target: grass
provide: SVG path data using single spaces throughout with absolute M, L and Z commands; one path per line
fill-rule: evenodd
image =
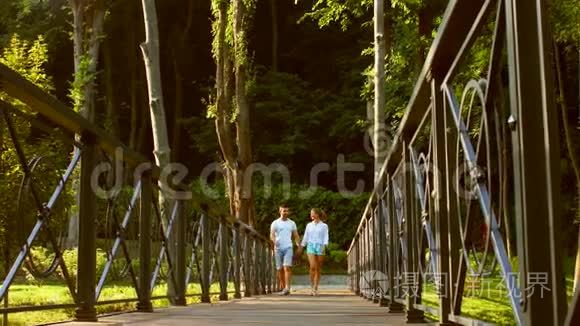
M 495 275 L 483 278 L 479 282 L 473 281 L 467 281 L 465 284 L 464 296 L 461 308 L 461 315 L 467 317 L 493 323 L 499 325 L 516 325 L 504 280 L 496 271 Z M 564 270 L 566 277 L 566 289 L 568 302 L 572 301 L 573 293 L 573 285 L 574 257 L 566 257 L 564 260 Z M 439 306 L 439 300 L 434 287 L 434 283 L 426 283 L 424 287 L 422 299 L 423 304 L 435 308 Z M 513 272 L 517 271 L 517 258 L 512 258 Z M 438 321 L 438 316 L 427 316 Z M 540 291 L 539 285 L 534 288 L 534 291 Z
M 60 282 L 50 282 L 37 285 L 25 284 L 14 284 L 10 287 L 9 298 L 10 307 L 19 306 L 26 306 L 30 305 L 35 306 L 53 304 L 64 304 L 73 302 L 66 285 Z M 32 325 L 49 323 L 68 320 L 74 317 L 74 308 L 69 309 L 61 309 L 41 311 L 17 313 L 9 314 L 9 325 Z M 112 283 L 103 289 L 99 301 L 136 298 L 136 293 L 132 285 L 128 283 Z M 97 313 L 100 314 L 122 311 L 134 310 L 136 303 L 120 303 L 107 305 L 97 306 Z M 166 295 L 167 288 L 167 284 L 160 284 L 154 288 L 152 296 L 159 296 Z M 166 299 L 153 300 L 153 307 L 158 308 L 169 306 L 169 301 Z M 199 284 L 190 284 L 187 291 L 188 294 L 201 293 L 201 289 Z M 200 303 L 200 297 L 187 297 L 187 304 Z M 219 284 L 215 283 L 210 287 L 210 292 L 219 292 Z M 228 285 L 228 291 L 233 291 L 233 283 Z M 212 296 L 212 301 L 218 301 L 218 296 Z
M 478 287 L 475 283 L 466 283 L 465 293 L 462 305 L 462 316 L 468 317 L 494 323 L 498 325 L 511 325 L 515 324 L 511 307 L 509 303 L 506 290 L 503 284 L 503 279 L 496 277 L 490 277 L 482 280 Z M 435 307 L 439 306 L 439 300 L 432 282 L 425 285 L 422 299 L 424 304 L 428 306 Z

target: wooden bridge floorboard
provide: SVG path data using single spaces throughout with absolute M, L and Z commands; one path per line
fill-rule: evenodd
M 129 313 L 100 318 L 101 324 L 144 325 L 209 325 L 213 326 L 222 325 L 275 325 L 279 326 L 292 325 L 318 325 L 364 325 L 368 326 L 381 325 L 405 325 L 405 316 L 401 314 L 389 314 L 386 309 L 354 295 L 350 291 L 333 289 L 321 291 L 320 295 L 315 297 L 309 296 L 307 290 L 299 290 L 288 296 L 280 296 L 275 294 L 207 304 L 197 304 L 185 307 L 172 307 L 164 309 L 158 309 L 153 313 Z

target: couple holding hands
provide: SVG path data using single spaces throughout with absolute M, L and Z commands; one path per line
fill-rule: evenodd
M 328 228 L 327 224 L 322 221 L 327 219 L 323 210 L 317 208 L 313 208 L 310 213 L 311 222 L 306 227 L 302 241 L 300 239 L 295 222 L 288 218 L 290 211 L 287 204 L 280 204 L 279 209 L 280 217 L 273 222 L 270 229 L 270 237 L 274 244 L 275 249 L 274 253 L 278 279 L 282 290 L 281 295 L 289 295 L 291 282 L 291 270 L 293 258 L 293 240 L 297 247 L 296 257 L 300 257 L 306 247 L 310 269 L 311 295 L 316 296 L 318 293 L 318 287 L 320 279 L 320 274 L 323 262 L 325 249 L 328 244 L 329 239 Z

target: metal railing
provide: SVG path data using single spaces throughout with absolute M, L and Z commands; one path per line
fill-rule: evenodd
M 210 294 L 219 295 L 219 300 L 227 300 L 232 293 L 234 298 L 271 293 L 276 282 L 269 239 L 220 209 L 217 204 L 198 196 L 171 198 L 168 185 L 160 181 L 161 170 L 143 156 L 127 147 L 15 72 L 0 63 L 0 119 L 2 123 L 2 145 L 11 147 L 22 172 L 17 202 L 17 216 L 7 216 L 2 232 L 4 270 L 0 272 L 2 283 L 0 289 L 1 313 L 5 326 L 11 313 L 53 309 L 75 308 L 76 321 L 97 321 L 97 306 L 117 303 L 136 302 L 138 311 L 153 311 L 152 300 L 167 299 L 174 305 L 186 305 L 186 297 L 199 296 L 202 302 L 210 302 Z M 10 288 L 17 282 L 21 282 L 27 273 L 36 279 L 59 278 L 68 288 L 71 298 L 66 302 L 43 305 L 11 305 Z M 71 200 L 70 195 L 78 196 L 78 257 L 76 273 L 63 256 Z M 22 126 L 32 125 L 40 138 L 49 136 L 55 139 L 49 148 L 71 159 L 66 169 L 54 171 L 50 168 L 58 161 L 43 148 L 25 145 L 32 142 L 30 132 L 22 134 Z M 95 186 L 110 184 L 106 173 L 101 177 L 93 172 L 104 166 L 129 169 L 136 179 L 122 177 L 120 190 L 104 194 L 94 190 Z M 136 291 L 136 297 L 110 300 L 102 299 L 103 289 L 114 280 L 122 280 Z M 38 261 L 30 249 L 38 247 L 50 250 L 50 263 Z M 154 295 L 154 288 L 161 283 L 167 283 L 169 295 Z M 105 261 L 101 271 L 97 269 L 97 254 L 104 250 Z M 161 208 L 158 195 L 163 192 L 170 199 Z M 215 282 L 219 283 L 219 293 L 210 293 L 210 286 Z M 189 285 L 196 282 L 200 285 L 201 291 L 192 291 Z M 177 185 L 172 188 L 185 191 L 185 186 Z
M 573 324 L 572 318 L 578 318 L 578 293 L 567 317 L 568 308 L 558 233 L 560 229 L 559 189 L 559 139 L 552 78 L 551 35 L 548 29 L 545 1 L 495 0 L 451 0 L 448 6 L 390 150 L 380 172 L 380 178 L 371 195 L 348 253 L 350 286 L 357 294 L 388 307 L 390 312 L 405 312 L 409 322 L 423 321 L 425 312 L 436 316 L 441 324 L 455 323 L 467 325 L 487 324 L 476 316 L 466 316 L 462 309 L 470 281 L 496 275 L 502 279 L 499 284 L 505 287 L 514 322 L 520 325 L 554 325 Z M 482 37 L 491 39 L 485 77 L 469 75 L 469 59 Z M 511 235 L 517 260 L 508 258 L 506 234 Z M 436 304 L 424 302 L 423 298 L 430 290 L 438 300 Z

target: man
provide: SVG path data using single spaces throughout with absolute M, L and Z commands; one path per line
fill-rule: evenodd
M 291 269 L 293 257 L 293 248 L 292 237 L 297 247 L 300 247 L 300 239 L 295 222 L 288 218 L 290 212 L 288 206 L 282 203 L 279 207 L 279 211 L 280 217 L 272 222 L 270 236 L 275 248 L 274 254 L 279 283 L 282 289 L 281 295 L 290 295 L 291 275 Z

